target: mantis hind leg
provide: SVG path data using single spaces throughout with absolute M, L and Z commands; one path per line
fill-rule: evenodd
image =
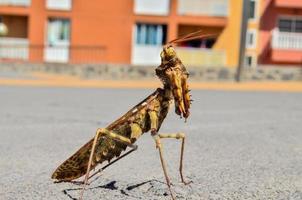
M 90 179 L 99 173 L 100 173 L 108 167 L 116 162 L 121 159 L 125 157 L 131 153 L 137 150 L 137 146 L 135 145 L 134 144 L 134 148 L 133 148 L 127 152 L 122 155 L 118 157 L 114 160 L 110 162 L 106 165 L 98 170 L 90 176 L 89 176 L 88 180 Z M 95 178 L 93 181 L 90 182 L 94 182 Z
M 112 139 L 118 142 L 125 144 L 130 147 L 134 149 L 137 149 L 137 145 L 132 144 L 131 140 L 129 138 L 125 137 L 113 132 L 106 129 L 100 128 L 96 131 L 96 133 L 92 146 L 89 159 L 87 170 L 84 181 L 84 184 L 80 194 L 80 198 L 78 199 L 82 200 L 83 199 L 83 195 L 89 178 L 89 174 L 93 160 L 93 156 L 94 158 L 96 144 L 100 136 L 101 137 L 107 137 Z M 109 164 L 104 167 L 107 167 L 113 163 Z M 121 158 L 119 158 L 114 161 L 115 162 Z M 123 157 L 125 157 L 126 156 L 125 153 Z M 129 152 L 126 154 L 129 155 Z M 95 174 L 91 175 L 94 176 Z

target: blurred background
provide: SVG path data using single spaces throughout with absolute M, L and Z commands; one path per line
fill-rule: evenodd
M 0 0 L 0 60 L 3 67 L 11 66 L 23 68 L 37 66 L 41 69 L 47 64 L 49 70 L 55 69 L 61 73 L 70 72 L 70 66 L 77 67 L 81 64 L 81 69 L 97 77 L 114 67 L 118 75 L 111 78 L 120 78 L 130 75 L 123 70 L 130 68 L 141 73 L 132 74 L 132 78 L 148 77 L 148 70 L 160 64 L 160 59 L 159 55 L 163 44 L 174 39 L 197 30 L 203 30 L 203 34 L 216 34 L 217 38 L 199 39 L 182 43 L 177 46 L 177 52 L 179 56 L 197 80 L 238 80 L 242 78 L 248 80 L 301 80 L 302 52 L 302 0 L 296 0 L 151 0 L 128 0 L 108 1 L 92 0 L 88 2 L 83 0 Z
M 54 184 L 50 177 L 54 170 L 74 152 L 93 137 L 97 128 L 105 127 L 151 93 L 160 84 L 153 70 L 160 64 L 160 52 L 163 45 L 174 39 L 201 29 L 204 34 L 215 34 L 215 38 L 198 39 L 181 43 L 176 46 L 176 52 L 190 73 L 189 83 L 193 100 L 190 119 L 185 123 L 175 115 L 173 107 L 160 131 L 164 133 L 183 132 L 187 134 L 184 163 L 185 176 L 194 182 L 189 186 L 181 185 L 178 176 L 179 142 L 163 140 L 164 152 L 173 186 L 177 199 L 211 200 L 232 199 L 302 199 L 302 16 L 302 0 L 90 0 L 0 0 L 0 199 L 75 199 L 79 197 L 80 187 L 70 183 Z M 87 187 L 84 199 L 169 199 L 155 144 L 149 134 L 145 134 L 137 143 L 139 147 L 137 151 L 111 166 L 94 182 Z

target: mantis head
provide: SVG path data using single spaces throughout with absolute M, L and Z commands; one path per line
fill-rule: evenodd
M 163 83 L 165 89 L 171 89 L 175 104 L 175 113 L 186 119 L 189 117 L 190 113 L 189 111 L 191 102 L 189 92 L 187 81 L 189 74 L 185 67 L 177 56 L 174 48 L 170 45 L 165 45 L 160 55 L 161 57 L 161 65 L 155 69 L 156 74 Z
M 171 41 L 167 44 L 163 46 L 163 49 L 160 55 L 161 59 L 161 65 L 155 69 L 156 74 L 163 83 L 165 89 L 171 89 L 175 104 L 175 113 L 186 119 L 189 117 L 190 113 L 189 111 L 191 102 L 191 95 L 189 94 L 190 90 L 188 89 L 188 85 L 187 81 L 189 74 L 186 68 L 182 63 L 180 59 L 177 57 L 175 49 L 173 47 L 175 44 L 196 39 L 209 38 L 216 36 L 212 34 L 201 34 L 201 30 L 188 34 L 184 36 Z

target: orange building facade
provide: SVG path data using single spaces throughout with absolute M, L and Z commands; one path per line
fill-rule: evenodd
M 8 27 L 8 34 L 0 39 L 0 57 L 7 59 L 27 60 L 35 62 L 88 63 L 86 62 L 143 65 L 155 65 L 160 63 L 159 53 L 163 44 L 182 35 L 201 29 L 206 33 L 213 33 L 217 35 L 216 39 L 189 42 L 181 44 L 178 48 L 179 56 L 192 66 L 223 66 L 236 67 L 238 63 L 241 13 L 242 4 L 235 0 L 215 0 L 207 1 L 185 0 L 120 0 L 110 1 L 92 0 L 88 2 L 83 0 L 7 0 L 0 4 L 0 20 Z

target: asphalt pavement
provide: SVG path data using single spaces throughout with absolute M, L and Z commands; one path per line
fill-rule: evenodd
M 168 170 L 177 199 L 280 199 L 302 200 L 302 93 L 272 92 L 249 92 L 193 90 L 193 104 L 190 117 L 186 123 L 175 115 L 173 107 L 161 129 L 162 133 L 185 132 L 187 136 L 184 171 L 186 178 L 194 182 L 187 186 L 181 185 L 178 169 L 180 142 L 169 139 L 163 141 L 164 152 L 168 165 Z M 0 86 L 0 199 L 78 199 L 81 186 L 69 183 L 53 183 L 50 177 L 55 168 L 85 143 L 94 136 L 95 130 L 100 127 L 105 127 L 153 91 L 152 89 L 91 89 L 32 87 L 18 87 Z M 162 171 L 158 154 L 152 137 L 148 133 L 139 138 L 137 151 L 106 169 L 95 181 L 88 186 L 83 199 L 161 199 L 170 199 Z

